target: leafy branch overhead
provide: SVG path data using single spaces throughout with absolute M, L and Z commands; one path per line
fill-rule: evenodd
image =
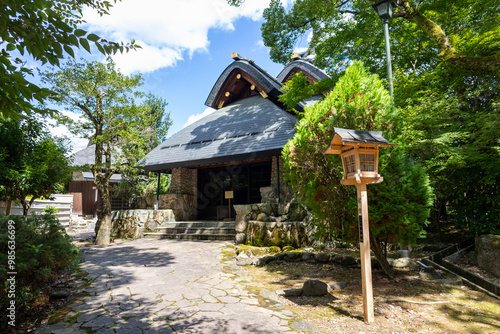
M 79 28 L 84 22 L 82 9 L 86 6 L 97 11 L 101 15 L 107 15 L 112 4 L 110 1 L 86 0 L 73 1 L 67 0 L 58 0 L 12 1 L 0 0 L 0 115 L 7 117 L 18 117 L 23 112 L 27 114 L 34 112 L 42 113 L 45 111 L 35 104 L 43 102 L 52 95 L 52 91 L 32 83 L 26 78 L 33 75 L 32 69 L 26 65 L 26 60 L 31 58 L 44 64 L 59 66 L 61 60 L 68 56 L 75 57 L 75 49 L 82 48 L 90 53 L 93 45 L 103 54 L 110 55 L 120 52 L 125 52 L 138 48 L 134 41 L 127 43 L 109 41 L 94 34 Z
M 416 72 L 442 62 L 447 66 L 468 72 L 496 74 L 500 72 L 500 4 L 494 0 L 477 1 L 463 0 L 450 2 L 445 0 L 423 1 L 395 0 L 394 5 L 394 17 L 391 21 L 391 41 L 393 48 L 395 66 Z M 336 62 L 348 59 L 360 59 L 371 68 L 382 69 L 384 64 L 379 61 L 382 57 L 383 48 L 382 25 L 371 5 L 377 1 L 355 0 L 297 0 L 289 10 L 285 9 L 280 0 L 271 0 L 270 7 L 263 11 L 265 22 L 262 26 L 262 35 L 266 46 L 270 47 L 270 53 L 273 60 L 283 63 L 288 62 L 291 54 L 299 41 L 308 37 L 310 41 L 309 47 L 317 56 L 317 66 L 331 66 Z

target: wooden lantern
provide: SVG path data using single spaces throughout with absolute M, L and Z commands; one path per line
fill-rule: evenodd
M 378 172 L 378 165 L 379 147 L 386 147 L 397 144 L 388 143 L 386 139 L 382 137 L 382 133 L 373 131 L 362 131 L 334 128 L 334 136 L 325 154 L 337 154 L 341 155 L 344 173 L 344 179 L 340 182 L 344 185 L 357 185 L 359 237 L 360 243 L 361 267 L 364 314 L 365 322 L 370 323 L 374 321 L 373 297 L 372 284 L 369 228 L 368 209 L 368 203 L 366 187 L 367 184 L 380 183 L 383 179 Z
M 344 177 L 341 183 L 345 185 L 367 184 L 380 183 L 383 179 L 378 172 L 378 165 L 379 147 L 387 147 L 395 144 L 388 143 L 386 139 L 382 137 L 382 133 L 378 131 L 363 131 L 334 128 L 335 134 L 331 142 L 329 148 L 324 152 L 327 154 L 341 154 L 344 173 Z

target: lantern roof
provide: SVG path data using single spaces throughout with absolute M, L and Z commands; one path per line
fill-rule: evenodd
M 334 136 L 330 144 L 330 147 L 326 150 L 326 154 L 342 154 L 342 147 L 347 146 L 354 146 L 361 145 L 365 147 L 378 147 L 380 146 L 385 147 L 397 145 L 388 142 L 382 135 L 382 131 L 366 131 L 346 129 L 338 128 L 334 128 Z

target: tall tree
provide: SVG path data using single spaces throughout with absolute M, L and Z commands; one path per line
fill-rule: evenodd
M 491 75 L 471 74 L 458 71 L 448 71 L 442 68 L 419 75 L 398 78 L 399 90 L 396 101 L 404 117 L 405 136 L 412 159 L 424 164 L 436 193 L 436 197 L 432 217 L 433 226 L 442 236 L 442 222 L 452 222 L 463 228 L 470 230 L 472 234 L 496 232 L 500 231 L 500 139 L 498 132 L 500 125 L 500 91 L 498 87 L 499 78 Z
M 394 0 L 394 17 L 391 21 L 391 39 L 394 65 L 404 71 L 420 72 L 441 62 L 447 66 L 469 72 L 496 74 L 500 73 L 500 4 L 494 0 L 477 1 L 471 0 L 448 1 L 444 0 L 422 1 Z M 263 15 L 266 21 L 262 26 L 263 43 L 270 48 L 271 59 L 286 64 L 298 41 L 308 39 L 308 47 L 317 57 L 317 65 L 333 68 L 340 60 L 353 59 L 361 60 L 372 70 L 382 72 L 385 65 L 383 61 L 383 34 L 380 20 L 371 6 L 378 1 L 358 0 L 296 0 L 290 9 L 286 10 L 280 0 L 271 0 L 270 7 L 265 10 Z
M 122 161 L 118 170 L 122 176 L 121 182 L 113 188 L 114 194 L 119 197 L 128 201 L 133 198 L 148 196 L 157 193 L 158 178 L 157 174 L 151 173 L 145 173 L 137 167 L 140 165 L 139 159 L 143 158 L 150 151 L 164 141 L 172 122 L 170 117 L 170 113 L 166 111 L 167 102 L 161 97 L 150 93 L 145 96 L 141 107 L 144 111 L 142 121 L 142 126 L 147 130 L 142 133 L 142 141 L 129 143 L 122 147 Z M 170 182 L 170 176 L 163 174 L 160 178 L 160 194 L 168 193 Z
M 116 172 L 118 165 L 122 163 L 125 156 L 122 149 L 127 151 L 127 147 L 143 146 L 144 138 L 149 138 L 148 133 L 154 133 L 154 129 L 146 126 L 151 124 L 150 116 L 150 108 L 137 106 L 134 101 L 141 94 L 134 90 L 142 84 L 141 74 L 128 76 L 122 74 L 115 68 L 115 64 L 110 60 L 106 63 L 84 61 L 80 63 L 71 60 L 58 71 L 42 73 L 43 81 L 50 85 L 52 90 L 58 94 L 56 102 L 67 107 L 71 110 L 82 114 L 80 121 L 75 124 L 69 124 L 73 132 L 90 139 L 95 145 L 95 161 L 91 167 L 101 204 L 101 208 L 98 214 L 96 245 L 109 244 L 111 228 L 111 202 L 109 188 L 110 177 Z
M 25 218 L 34 200 L 41 197 L 48 197 L 56 192 L 63 190 L 64 186 L 71 178 L 71 169 L 67 155 L 68 149 L 62 140 L 51 137 L 41 122 L 33 118 L 26 118 L 22 120 L 0 120 L 0 137 L 3 141 L 0 145 L 0 199 L 20 201 L 23 207 L 23 214 Z
M 443 0 L 421 1 L 394 0 L 394 18 L 390 22 L 391 51 L 395 77 L 395 104 L 405 116 L 400 128 L 407 133 L 404 139 L 409 145 L 409 152 L 414 160 L 421 162 L 431 178 L 431 184 L 437 192 L 431 219 L 439 231 L 441 222 L 448 218 L 477 233 L 499 230 L 500 196 L 498 166 L 500 159 L 499 140 L 495 130 L 500 122 L 500 93 L 498 89 L 500 74 L 500 2 L 491 0 L 480 1 L 462 0 L 452 2 Z M 384 42 L 381 21 L 370 6 L 376 1 L 360 0 L 298 0 L 286 9 L 279 0 L 272 0 L 269 8 L 264 11 L 265 22 L 262 27 L 264 43 L 270 47 L 271 58 L 285 64 L 298 41 L 308 41 L 308 49 L 316 55 L 315 64 L 330 70 L 337 68 L 342 62 L 341 71 L 331 74 L 336 80 L 351 60 L 362 60 L 371 71 L 385 77 Z M 309 94 L 329 91 L 320 84 L 310 87 L 298 78 L 293 78 L 287 85 L 290 89 L 282 100 L 291 107 Z
M 134 43 L 126 44 L 107 41 L 94 34 L 78 28 L 83 22 L 82 11 L 85 6 L 95 10 L 101 15 L 107 15 L 112 1 L 90 0 L 46 0 L 18 1 L 0 0 L 0 116 L 7 117 L 20 117 L 22 112 L 28 115 L 33 112 L 42 113 L 46 111 L 36 106 L 37 101 L 41 103 L 50 96 L 52 92 L 29 81 L 26 77 L 33 75 L 31 68 L 26 65 L 26 60 L 32 58 L 44 64 L 59 66 L 59 61 L 69 55 L 74 57 L 74 48 L 82 47 L 90 53 L 92 44 L 103 54 L 113 54 L 118 51 L 123 52 L 137 47 Z

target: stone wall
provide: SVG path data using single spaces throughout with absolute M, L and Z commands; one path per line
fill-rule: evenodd
M 475 241 L 475 248 L 477 259 L 478 266 L 487 271 L 500 278 L 500 235 L 483 235 L 477 237 Z
M 238 244 L 247 244 L 255 246 L 292 246 L 296 248 L 312 245 L 314 241 L 315 226 L 311 223 L 312 217 L 302 204 L 294 202 L 286 204 L 273 204 L 265 203 L 246 205 L 235 205 L 235 209 L 237 214 L 236 218 L 235 227 L 237 233 L 235 243 Z
M 128 210 L 112 211 L 112 224 L 111 239 L 135 239 L 143 237 L 144 232 L 153 232 L 156 227 L 161 226 L 168 222 L 174 221 L 174 214 L 172 210 L 142 210 Z
M 159 203 L 158 210 L 172 210 L 174 217 L 175 221 L 183 221 L 196 219 L 196 196 L 189 194 L 164 194 L 159 196 Z M 136 200 L 136 206 L 140 209 L 153 209 L 156 203 L 156 196 L 148 196 Z

